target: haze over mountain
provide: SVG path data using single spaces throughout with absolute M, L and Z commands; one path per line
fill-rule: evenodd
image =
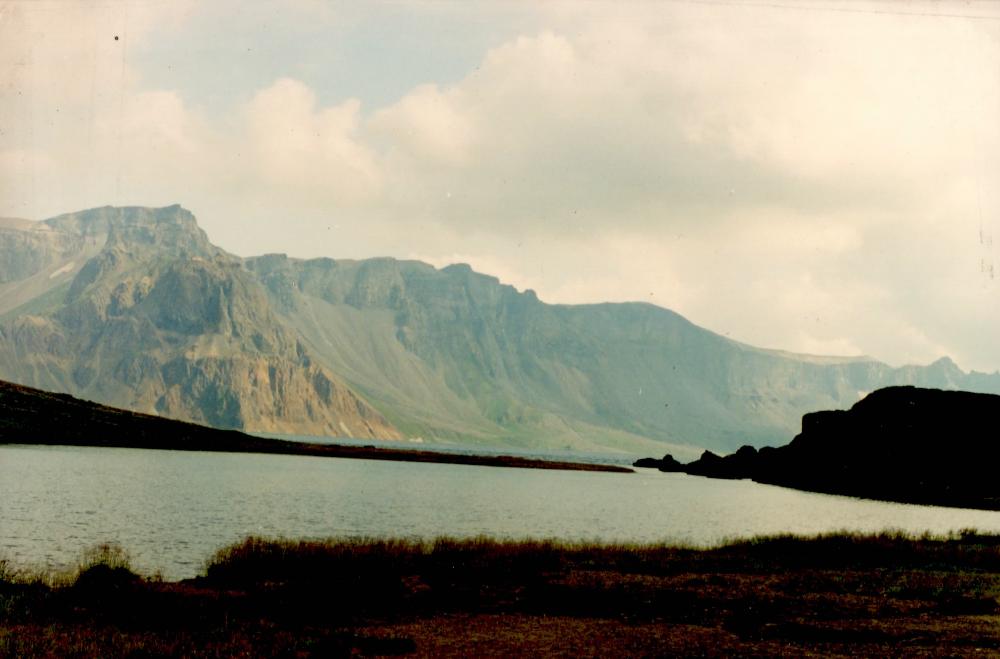
M 796 433 L 801 415 L 812 410 L 850 407 L 866 392 L 895 383 L 1000 393 L 1000 374 L 965 373 L 946 357 L 926 367 L 893 368 L 872 358 L 817 357 L 758 349 L 701 329 L 673 312 L 647 304 L 550 305 L 461 264 L 438 269 L 424 263 L 383 258 L 358 261 L 324 259 L 298 260 L 274 254 L 240 260 L 211 244 L 188 211 L 174 205 L 166 208 L 98 208 L 38 222 L 4 220 L 0 228 L 0 378 L 135 410 L 241 430 L 396 439 L 404 436 L 469 443 L 525 447 L 675 451 L 689 456 L 702 446 L 726 452 L 743 444 L 783 443 Z

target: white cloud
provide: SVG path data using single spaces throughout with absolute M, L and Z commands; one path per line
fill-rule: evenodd
M 238 253 L 284 251 L 305 256 L 420 255 L 437 264 L 460 259 L 554 302 L 641 299 L 674 308 L 699 323 L 749 343 L 812 352 L 864 352 L 897 362 L 928 361 L 947 351 L 966 367 L 1000 368 L 1000 350 L 985 329 L 1000 326 L 997 284 L 985 270 L 997 256 L 988 238 L 1000 231 L 1000 78 L 1000 21 L 891 15 L 880 5 L 852 5 L 858 11 L 660 4 L 550 4 L 528 8 L 537 29 L 489 49 L 464 79 L 448 83 L 428 71 L 426 81 L 385 107 L 366 107 L 347 89 L 332 89 L 295 71 L 322 71 L 323 62 L 287 62 L 287 74 L 259 88 L 240 90 L 238 102 L 221 114 L 174 90 L 146 88 L 128 50 L 156 40 L 165 22 L 175 28 L 202 15 L 196 4 L 168 10 L 165 2 L 13 3 L 0 9 L 0 57 L 15 64 L 0 73 L 0 213 L 36 217 L 106 203 L 183 203 L 194 210 L 215 240 Z M 298 12 L 265 11 L 270 21 L 335 20 L 329 6 L 304 4 Z M 961 13 L 969 7 L 944 3 L 922 13 Z M 241 39 L 267 39 L 265 29 Z
M 456 90 L 446 95 L 435 85 L 423 85 L 414 90 L 396 105 L 378 111 L 370 123 L 373 133 L 387 144 L 389 150 L 398 149 L 419 161 L 457 166 L 468 164 L 473 130 L 469 116 L 458 110 L 456 100 L 448 97 L 457 95 Z M 409 167 L 415 164 L 410 160 Z
M 302 82 L 291 79 L 282 79 L 256 94 L 245 110 L 246 130 L 237 136 L 238 141 L 245 140 L 249 152 L 247 162 L 264 185 L 281 186 L 292 191 L 322 198 L 332 195 L 343 204 L 371 196 L 379 186 L 379 174 L 372 152 L 357 139 L 361 103 L 352 99 L 335 106 L 318 108 L 315 93 Z

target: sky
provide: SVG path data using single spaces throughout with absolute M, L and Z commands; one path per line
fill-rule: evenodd
M 366 258 L 379 255 L 418 259 L 440 266 L 462 261 L 551 303 L 644 301 L 677 311 L 698 325 L 752 345 L 814 354 L 869 355 L 893 364 L 928 363 L 947 354 L 965 369 L 1000 370 L 1000 187 L 1000 4 L 987 2 L 513 2 L 387 2 L 124 0 L 0 0 L 0 216 L 39 219 L 102 205 L 186 206 L 215 243 L 241 257 L 280 251 L 296 257 Z

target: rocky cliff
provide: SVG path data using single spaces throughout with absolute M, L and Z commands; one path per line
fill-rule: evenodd
M 6 273 L 8 282 L 0 294 L 8 309 L 0 326 L 0 377 L 138 410 L 219 427 L 298 434 L 399 438 L 397 431 L 381 415 L 326 368 L 312 361 L 299 338 L 273 314 L 260 286 L 238 259 L 211 245 L 191 214 L 177 206 L 162 209 L 106 208 L 55 218 L 33 233 L 47 241 L 29 267 Z M 0 254 L 22 251 L 15 235 L 0 244 Z M 26 288 L 34 295 L 26 299 L 17 299 Z
M 871 358 L 845 359 L 809 356 L 763 350 L 735 342 L 698 327 L 673 312 L 647 304 L 550 305 L 460 264 L 439 270 L 419 262 L 375 259 L 365 261 L 299 260 L 271 254 L 246 261 L 264 285 L 277 313 L 299 331 L 314 356 L 363 392 L 409 434 L 537 445 L 538 441 L 589 448 L 608 446 L 641 451 L 652 438 L 687 458 L 698 454 L 692 445 L 729 451 L 743 444 L 759 445 L 781 441 L 795 433 L 801 414 L 813 409 L 848 407 L 869 391 L 900 382 L 951 388 L 969 386 L 970 377 L 946 358 L 926 367 L 892 368 Z M 974 386 L 1000 391 L 1000 376 L 983 376 Z

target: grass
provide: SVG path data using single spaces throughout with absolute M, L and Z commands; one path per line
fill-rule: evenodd
M 16 572 L 0 560 L 0 655 L 231 656 L 324 656 L 413 653 L 426 656 L 498 654 L 678 654 L 937 654 L 1000 653 L 1000 537 L 969 531 L 942 537 L 914 537 L 899 533 L 769 537 L 732 542 L 714 549 L 669 546 L 443 538 L 431 541 L 369 538 L 308 541 L 251 537 L 220 550 L 207 561 L 203 576 L 174 584 L 134 574 L 125 551 L 112 545 L 96 548 L 84 556 L 75 572 L 56 579 Z
M 1000 537 L 967 530 L 945 536 L 915 536 L 901 532 L 862 534 L 839 532 L 811 536 L 779 535 L 729 541 L 719 547 L 707 549 L 664 544 L 569 542 L 554 540 L 499 540 L 488 537 L 465 539 L 441 538 L 431 541 L 397 539 L 353 538 L 310 541 L 252 537 L 219 550 L 207 563 L 205 581 L 245 586 L 262 581 L 319 583 L 333 575 L 349 573 L 352 579 L 362 579 L 370 570 L 380 578 L 391 575 L 451 573 L 469 578 L 527 578 L 541 573 L 586 568 L 609 571 L 661 574 L 691 569 L 768 570 L 778 566 L 801 568 L 923 568 L 1000 570 Z

